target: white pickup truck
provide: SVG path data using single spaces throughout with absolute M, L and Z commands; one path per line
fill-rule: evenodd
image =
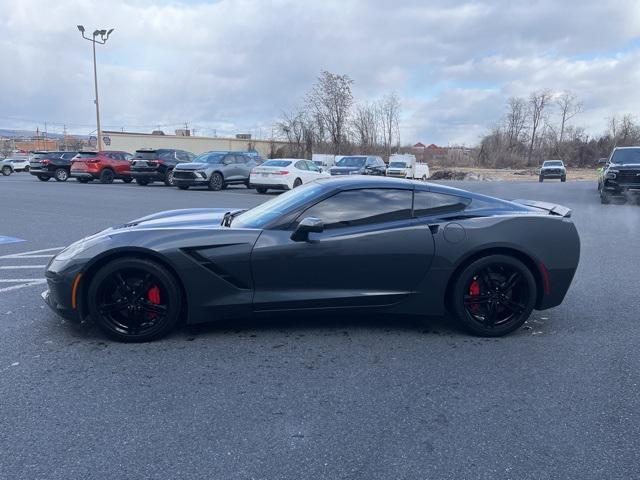
M 402 178 L 427 180 L 430 175 L 428 165 L 425 163 L 418 163 L 414 155 L 406 154 L 394 154 L 389 157 L 389 161 L 386 175 L 392 177 L 398 177 Z

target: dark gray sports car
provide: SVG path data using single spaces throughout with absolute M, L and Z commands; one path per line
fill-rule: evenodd
M 499 337 L 520 327 L 533 311 L 560 305 L 570 285 L 579 261 L 580 241 L 567 207 L 526 200 L 506 201 L 435 184 L 380 177 L 352 176 L 319 180 L 297 188 L 250 210 L 196 209 L 162 212 L 107 229 L 70 245 L 52 260 L 46 270 L 48 289 L 43 296 L 52 309 L 67 319 L 93 319 L 109 336 L 122 341 L 149 341 L 168 333 L 182 318 L 189 324 L 286 311 L 331 310 L 372 310 L 415 315 L 442 315 L 447 307 L 472 334 Z

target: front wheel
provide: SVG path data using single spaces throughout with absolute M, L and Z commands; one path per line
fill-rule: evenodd
M 514 257 L 503 255 L 489 255 L 472 262 L 457 277 L 450 292 L 451 307 L 459 321 L 467 330 L 476 335 L 490 337 L 502 336 L 519 328 L 529 317 L 535 305 L 537 294 L 536 283 L 532 273 L 523 263 Z
M 26 165 L 24 169 L 24 171 L 28 173 L 30 170 L 30 166 L 28 165 Z
M 87 293 L 87 304 L 91 317 L 106 334 L 116 340 L 126 342 L 144 342 L 157 339 L 165 335 L 176 325 L 180 316 L 182 300 L 181 289 L 173 275 L 165 268 L 156 262 L 144 259 L 125 257 L 108 263 L 98 271 L 91 281 Z
M 164 182 L 166 186 L 173 186 L 174 184 L 174 175 L 173 170 L 168 170 L 165 176 Z
M 561 178 L 561 182 L 566 182 L 566 177 L 564 176 L 562 177 Z
M 113 171 L 109 169 L 104 169 L 101 173 L 99 179 L 100 179 L 100 183 L 105 184 L 109 184 L 113 183 L 115 176 Z
M 216 191 L 218 191 L 224 188 L 224 180 L 221 174 L 217 172 L 216 172 L 214 173 L 213 173 L 210 179 L 208 186 L 209 190 Z
M 603 188 L 600 192 L 600 196 L 601 204 L 609 204 L 610 202 L 610 198 L 609 194 L 604 191 L 604 189 Z
M 4 166 L 1 171 L 2 171 L 2 175 L 7 176 L 11 175 L 12 171 L 11 167 L 7 166 Z
M 55 180 L 59 182 L 64 182 L 68 180 L 69 175 L 68 171 L 62 168 L 59 168 L 55 170 L 54 175 Z

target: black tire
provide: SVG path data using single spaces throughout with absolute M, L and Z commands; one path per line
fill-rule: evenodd
M 166 171 L 164 182 L 166 186 L 173 186 L 174 184 L 174 178 L 173 169 Z
M 543 182 L 544 178 L 543 176 L 539 176 L 539 182 Z
M 88 178 L 77 177 L 76 180 L 80 183 L 86 184 L 87 183 L 91 180 Z
M 426 182 L 427 180 L 427 176 L 425 175 L 423 175 L 421 179 L 421 180 Z
M 256 189 L 257 193 L 261 194 L 265 194 L 266 193 L 268 189 L 263 187 L 257 187 Z
M 133 178 L 129 177 L 126 177 L 122 178 L 122 181 L 127 184 L 130 184 L 133 180 Z
M 208 186 L 209 190 L 215 191 L 219 191 L 225 187 L 224 182 L 223 176 L 219 173 L 218 172 L 214 172 L 211 176 Z
M 11 175 L 13 172 L 12 168 L 9 166 L 3 166 L 1 171 L 2 173 L 2 175 L 7 176 Z
M 51 177 L 50 177 L 46 175 L 37 175 L 38 180 L 45 182 L 50 180 Z
M 55 180 L 59 182 L 63 182 L 67 181 L 69 177 L 69 173 L 66 169 L 62 168 L 59 168 L 54 171 L 54 176 Z
M 294 181 L 293 186 L 294 189 L 302 185 L 302 180 L 300 178 L 296 178 Z
M 564 176 L 562 177 L 561 178 L 561 182 L 566 182 L 566 177 Z
M 527 266 L 517 259 L 506 255 L 488 255 L 472 262 L 461 271 L 453 282 L 450 293 L 450 304 L 454 313 L 464 328 L 475 335 L 489 337 L 498 337 L 509 333 L 519 328 L 529 317 L 535 305 L 537 294 L 535 278 Z
M 28 173 L 30 170 L 30 166 L 28 165 L 26 165 L 24 169 L 24 171 Z
M 113 170 L 106 168 L 101 171 L 99 179 L 100 183 L 105 184 L 110 184 L 114 182 L 115 176 Z
M 181 190 L 188 190 L 189 188 L 189 186 L 187 185 L 180 185 L 177 187 Z
M 139 185 L 144 186 L 148 185 L 150 183 L 149 180 L 138 178 L 140 179 L 136 179 L 136 183 Z
M 91 279 L 87 292 L 87 303 L 90 316 L 102 331 L 115 340 L 126 342 L 145 342 L 157 339 L 167 334 L 179 321 L 182 305 L 182 296 L 180 286 L 172 274 L 161 265 L 153 261 L 132 257 L 124 257 L 110 262 L 100 269 Z
M 601 204 L 609 204 L 611 200 L 609 194 L 608 194 L 603 190 L 601 190 L 600 193 L 600 198 Z
M 244 183 L 246 187 L 246 188 L 250 189 L 251 187 L 249 180 L 245 181 Z

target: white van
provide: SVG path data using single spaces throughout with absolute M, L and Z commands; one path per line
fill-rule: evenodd
M 334 166 L 336 162 L 336 156 L 329 154 L 312 154 L 312 160 L 316 165 L 322 169 L 322 171 L 328 172 L 332 166 Z
M 392 177 L 427 180 L 430 176 L 428 164 L 417 162 L 415 156 L 410 154 L 394 154 L 389 157 L 389 161 L 386 175 Z

